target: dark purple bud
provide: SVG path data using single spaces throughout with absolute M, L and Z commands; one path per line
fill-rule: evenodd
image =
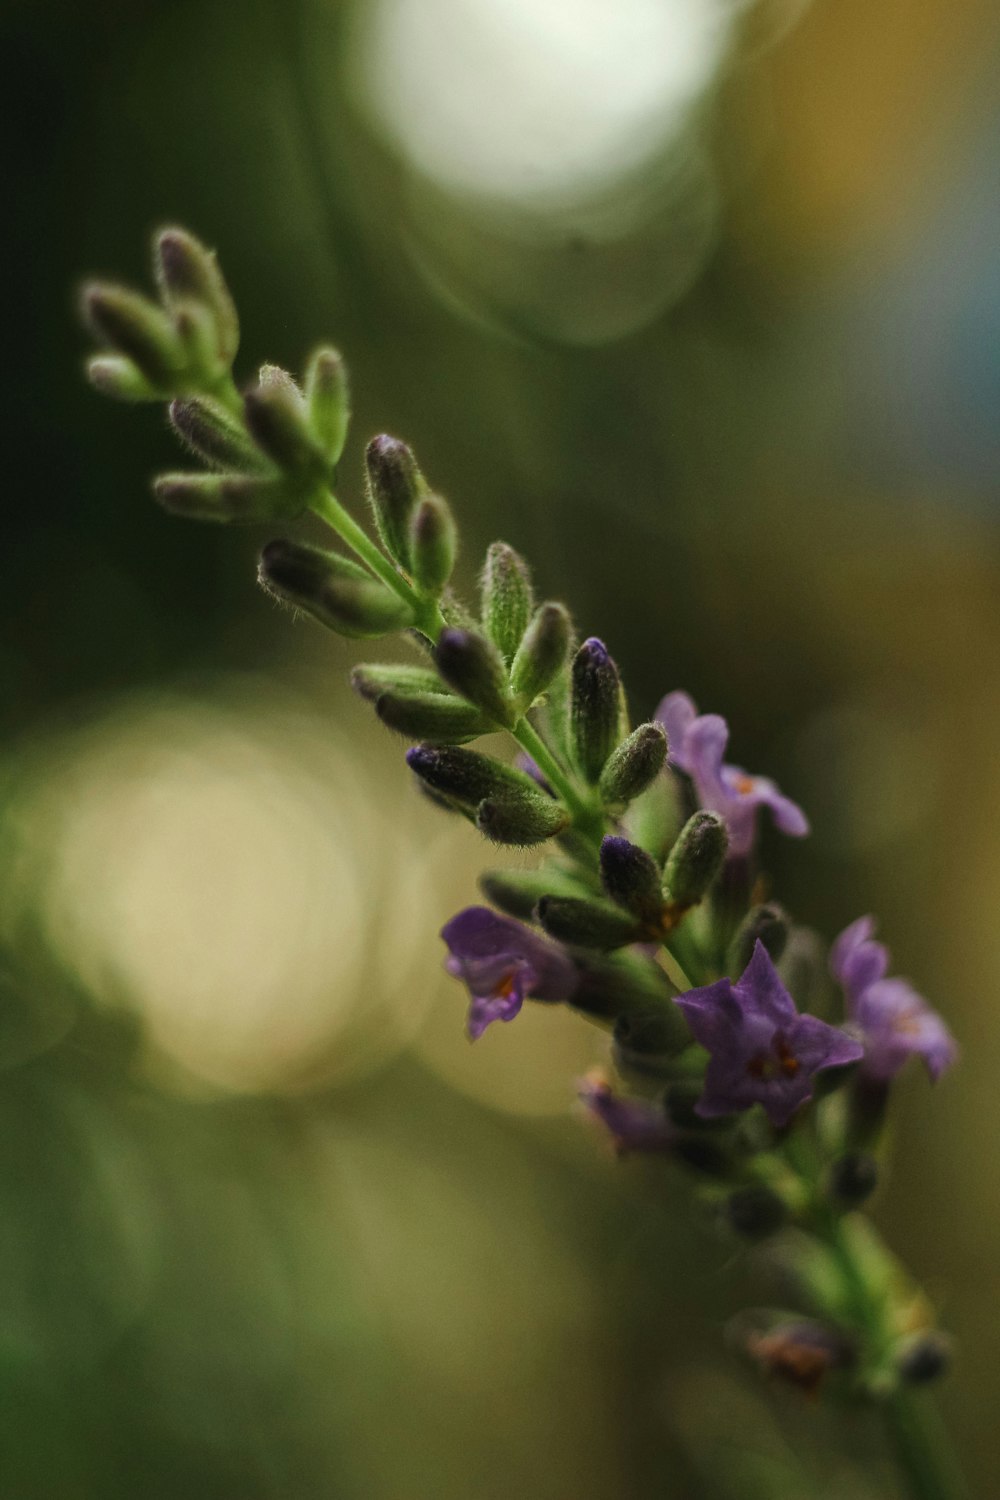
M 198 457 L 217 470 L 257 473 L 273 472 L 251 440 L 242 424 L 224 406 L 209 398 L 193 396 L 172 400 L 168 412 L 171 425 L 178 436 Z
M 267 592 L 282 601 L 304 610 L 324 625 L 340 634 L 353 638 L 378 637 L 412 624 L 412 613 L 408 605 L 358 564 L 337 554 L 285 540 L 277 540 L 267 544 L 260 556 L 258 580 Z
M 239 345 L 239 323 L 233 300 L 219 268 L 216 255 L 187 231 L 172 226 L 159 231 L 154 241 L 155 269 L 165 304 L 172 309 L 184 304 L 193 304 L 202 308 L 210 316 L 216 349 L 225 366 L 231 365 Z
M 600 853 L 600 867 L 603 886 L 608 896 L 652 929 L 658 929 L 662 920 L 664 902 L 662 897 L 660 871 L 654 860 L 639 847 L 621 836 L 606 836 L 602 842 Z
M 900 1377 L 906 1384 L 917 1385 L 930 1383 L 940 1378 L 947 1370 L 951 1362 L 952 1348 L 950 1340 L 938 1330 L 927 1330 L 906 1340 L 897 1352 L 896 1363 Z
M 507 676 L 503 661 L 494 645 L 478 632 L 449 627 L 442 632 L 434 651 L 434 660 L 443 679 L 458 693 L 488 716 L 496 724 L 513 728 L 515 714 L 507 688 Z
M 621 738 L 623 718 L 623 696 L 618 671 L 604 644 L 596 638 L 589 638 L 579 649 L 572 663 L 571 729 L 576 764 L 588 783 L 597 784 L 608 759 Z
M 260 451 L 285 473 L 304 480 L 323 478 L 327 465 L 310 431 L 305 403 L 301 393 L 284 371 L 271 375 L 272 367 L 265 367 L 259 384 L 244 393 L 244 412 L 248 430 Z

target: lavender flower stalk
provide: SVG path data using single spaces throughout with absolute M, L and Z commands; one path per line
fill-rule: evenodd
M 416 659 L 356 666 L 351 680 L 382 721 L 414 743 L 405 757 L 420 787 L 444 810 L 465 816 L 492 842 L 539 847 L 546 855 L 534 870 L 487 872 L 481 886 L 493 907 L 469 906 L 443 926 L 447 970 L 469 990 L 468 1036 L 478 1044 L 495 1022 L 513 1023 L 527 1003 L 560 1003 L 612 1034 L 611 1075 L 589 1076 L 579 1096 L 622 1154 L 655 1156 L 671 1193 L 693 1192 L 715 1208 L 722 1232 L 745 1242 L 766 1241 L 797 1306 L 736 1322 L 734 1335 L 759 1367 L 814 1393 L 827 1387 L 879 1408 L 916 1500 L 961 1496 L 962 1482 L 929 1435 L 912 1388 L 942 1371 L 944 1339 L 929 1323 L 914 1327 L 914 1309 L 927 1307 L 857 1206 L 874 1191 L 893 1081 L 910 1056 L 919 1056 L 936 1082 L 956 1060 L 956 1047 L 943 1021 L 906 981 L 887 977 L 888 957 L 868 917 L 854 923 L 834 942 L 828 962 L 847 999 L 844 1014 L 814 1015 L 816 941 L 775 904 L 752 904 L 761 848 L 761 808 L 782 834 L 802 838 L 810 829 L 803 811 L 770 780 L 725 761 L 730 729 L 718 714 L 699 714 L 687 693 L 669 692 L 650 721 L 632 726 L 617 666 L 602 640 L 578 637 L 563 604 L 537 599 L 526 562 L 505 542 L 489 547 L 477 607 L 458 598 L 451 583 L 460 539 L 454 517 L 400 439 L 377 436 L 367 448 L 367 488 L 375 534 L 370 536 L 333 491 L 350 415 L 346 372 L 337 351 L 323 346 L 310 357 L 302 382 L 269 364 L 242 390 L 232 377 L 239 322 L 214 256 L 183 230 L 166 229 L 155 240 L 159 301 L 109 285 L 86 288 L 84 310 L 104 349 L 88 366 L 95 388 L 127 401 L 168 401 L 174 429 L 205 467 L 157 479 L 156 496 L 174 513 L 218 521 L 290 523 L 309 510 L 326 522 L 340 550 L 326 552 L 284 536 L 263 547 L 259 576 L 263 588 L 349 639 L 403 633 Z M 502 729 L 519 749 L 518 767 L 464 745 Z

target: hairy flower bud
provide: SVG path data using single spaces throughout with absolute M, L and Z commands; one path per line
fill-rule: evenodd
M 571 627 L 569 614 L 562 604 L 549 601 L 541 605 L 530 620 L 512 662 L 510 676 L 511 690 L 524 708 L 528 708 L 538 695 L 546 690 L 565 666 L 570 643 Z
M 480 832 L 493 843 L 526 847 L 545 841 L 561 831 L 568 823 L 569 817 L 565 809 L 553 800 L 543 797 L 532 801 L 497 799 L 489 798 L 480 803 L 476 813 L 476 824 Z
M 170 403 L 168 414 L 173 430 L 195 454 L 214 468 L 225 471 L 232 470 L 260 473 L 268 471 L 270 467 L 255 447 L 242 424 L 222 404 L 205 397 L 193 396 L 176 399 Z
M 216 351 L 226 368 L 231 365 L 239 346 L 239 324 L 235 305 L 218 265 L 217 256 L 187 231 L 173 226 L 160 230 L 154 241 L 155 268 L 165 305 L 174 311 L 181 304 L 189 303 L 203 308 L 211 320 Z
M 418 696 L 430 693 L 442 694 L 445 690 L 439 676 L 432 668 L 412 663 L 373 663 L 356 665 L 352 670 L 350 679 L 352 687 L 362 697 L 373 703 L 386 692 L 396 697 L 409 696 Z
M 186 473 L 160 475 L 154 480 L 153 489 L 156 500 L 170 513 L 189 519 L 250 524 L 292 517 L 302 510 L 302 500 L 289 488 L 283 476 Z
M 571 733 L 577 766 L 587 781 L 596 785 L 612 751 L 618 743 L 622 720 L 623 694 L 617 668 L 602 642 L 590 637 L 579 649 L 572 663 Z
M 182 381 L 186 360 L 181 341 L 172 322 L 165 312 L 148 298 L 116 285 L 93 283 L 84 288 L 82 299 L 83 313 L 92 330 L 100 340 L 126 357 L 139 372 L 161 395 L 175 390 Z
M 407 604 L 358 564 L 336 554 L 285 540 L 277 540 L 267 544 L 261 553 L 258 578 L 265 590 L 281 601 L 303 609 L 320 623 L 342 635 L 354 638 L 382 636 L 412 623 L 412 612 Z
M 410 522 L 417 504 L 427 492 L 427 485 L 408 446 L 396 438 L 383 434 L 371 439 L 366 451 L 368 495 L 379 536 L 391 557 L 408 570 L 410 565 Z
M 539 900 L 537 911 L 540 923 L 549 935 L 569 944 L 608 950 L 632 943 L 642 936 L 642 927 L 635 918 L 613 903 L 596 898 L 563 897 L 548 895 Z
M 443 498 L 434 494 L 427 494 L 418 502 L 411 519 L 409 548 L 410 568 L 414 583 L 423 594 L 436 597 L 443 592 L 451 576 L 457 555 L 458 535 L 451 509 Z
M 244 409 L 247 426 L 254 441 L 262 452 L 287 475 L 300 479 L 321 478 L 324 468 L 323 458 L 311 434 L 305 401 L 291 377 L 276 367 L 266 366 L 261 369 L 259 383 L 244 393 Z
M 344 449 L 350 418 L 350 399 L 346 368 L 338 350 L 323 345 L 312 354 L 307 368 L 304 383 L 304 392 L 309 430 L 315 444 L 330 467 L 336 466 Z
M 467 700 L 481 710 L 496 724 L 513 727 L 515 715 L 507 688 L 504 664 L 493 644 L 478 632 L 447 627 L 441 634 L 434 652 L 434 658 L 443 679 Z
M 788 941 L 789 925 L 787 914 L 774 902 L 753 907 L 742 922 L 729 948 L 728 965 L 730 972 L 737 974 L 742 973 L 752 957 L 756 941 L 760 940 L 776 964 L 780 958 Z
M 502 542 L 494 542 L 488 549 L 481 583 L 482 617 L 487 633 L 500 652 L 509 667 L 522 641 L 534 608 L 532 584 L 527 564 L 515 550 Z
M 599 788 L 602 800 L 607 806 L 623 808 L 646 789 L 664 767 L 667 754 L 667 735 L 661 726 L 653 721 L 639 726 L 612 751 L 600 775 Z
M 716 813 L 700 811 L 692 816 L 683 827 L 670 853 L 664 870 L 663 887 L 667 900 L 681 912 L 702 900 L 724 864 L 728 842 L 725 823 Z
M 540 899 L 546 895 L 577 896 L 587 894 L 585 885 L 573 875 L 549 863 L 538 870 L 496 870 L 486 872 L 479 877 L 479 887 L 490 902 L 508 915 L 526 920 L 531 918 Z
M 487 733 L 494 727 L 477 708 L 452 695 L 442 691 L 422 693 L 385 691 L 375 699 L 375 708 L 379 719 L 388 727 L 414 740 L 426 740 L 438 743 L 458 743 Z
M 121 401 L 132 402 L 160 401 L 163 393 L 153 386 L 129 358 L 118 355 L 102 355 L 90 358 L 86 364 L 86 373 L 89 382 L 99 393 Z
M 620 836 L 606 836 L 600 848 L 600 866 L 602 883 L 607 894 L 612 900 L 629 911 L 644 924 L 657 925 L 661 919 L 663 907 L 660 870 L 653 859 L 637 846 Z
M 456 748 L 421 745 L 407 752 L 407 763 L 417 776 L 435 791 L 463 803 L 474 811 L 484 800 L 508 803 L 514 801 L 535 805 L 540 804 L 559 805 L 544 794 L 528 776 L 490 757 L 475 751 Z

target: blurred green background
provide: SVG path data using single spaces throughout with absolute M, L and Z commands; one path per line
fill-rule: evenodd
M 984 0 L 580 0 L 158 0 L 7 0 L 0 21 L 5 170 L 5 502 L 0 932 L 11 976 L 0 1018 L 0 1488 L 6 1500 L 176 1499 L 757 1500 L 893 1495 L 874 1430 L 750 1381 L 724 1344 L 726 1318 L 774 1289 L 694 1212 L 683 1184 L 640 1162 L 617 1165 L 572 1113 L 573 1079 L 601 1055 L 600 1039 L 568 1015 L 539 1010 L 467 1047 L 461 993 L 439 975 L 438 926 L 472 893 L 483 851 L 411 793 L 399 750 L 346 688 L 347 646 L 277 612 L 252 584 L 260 534 L 181 525 L 151 504 L 147 476 L 176 460 L 161 416 L 102 403 L 84 386 L 73 289 L 88 272 L 145 281 L 149 230 L 175 219 L 218 247 L 243 316 L 243 372 L 264 358 L 295 367 L 318 338 L 336 341 L 353 371 L 356 420 L 342 472 L 344 497 L 359 501 L 363 443 L 379 429 L 403 435 L 461 516 L 468 565 L 499 535 L 529 553 L 540 585 L 613 645 L 640 716 L 675 686 L 731 719 L 735 758 L 774 776 L 813 816 L 813 839 L 767 850 L 779 893 L 826 934 L 873 909 L 903 971 L 940 1006 L 964 1046 L 963 1064 L 933 1095 L 916 1072 L 900 1088 L 897 1161 L 877 1204 L 879 1223 L 939 1302 L 960 1354 L 941 1396 L 979 1496 L 995 1493 L 995 1410 L 1000 1391 L 1000 1030 L 993 1021 L 1000 968 L 1000 609 L 1000 13 Z

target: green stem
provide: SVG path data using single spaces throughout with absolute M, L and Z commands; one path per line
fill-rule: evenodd
M 541 772 L 572 813 L 579 829 L 597 848 L 603 835 L 603 817 L 593 806 L 583 799 L 541 736 L 526 718 L 521 718 L 510 732 L 522 748 L 535 762 Z
M 886 1427 L 900 1470 L 905 1477 L 912 1500 L 968 1500 L 969 1493 L 938 1412 L 928 1395 L 900 1386 L 883 1404 Z
M 413 608 L 417 617 L 415 622 L 432 640 L 436 639 L 446 624 L 436 601 L 428 601 L 421 597 L 408 581 L 380 551 L 330 490 L 317 490 L 310 507 L 325 521 L 386 586 Z

